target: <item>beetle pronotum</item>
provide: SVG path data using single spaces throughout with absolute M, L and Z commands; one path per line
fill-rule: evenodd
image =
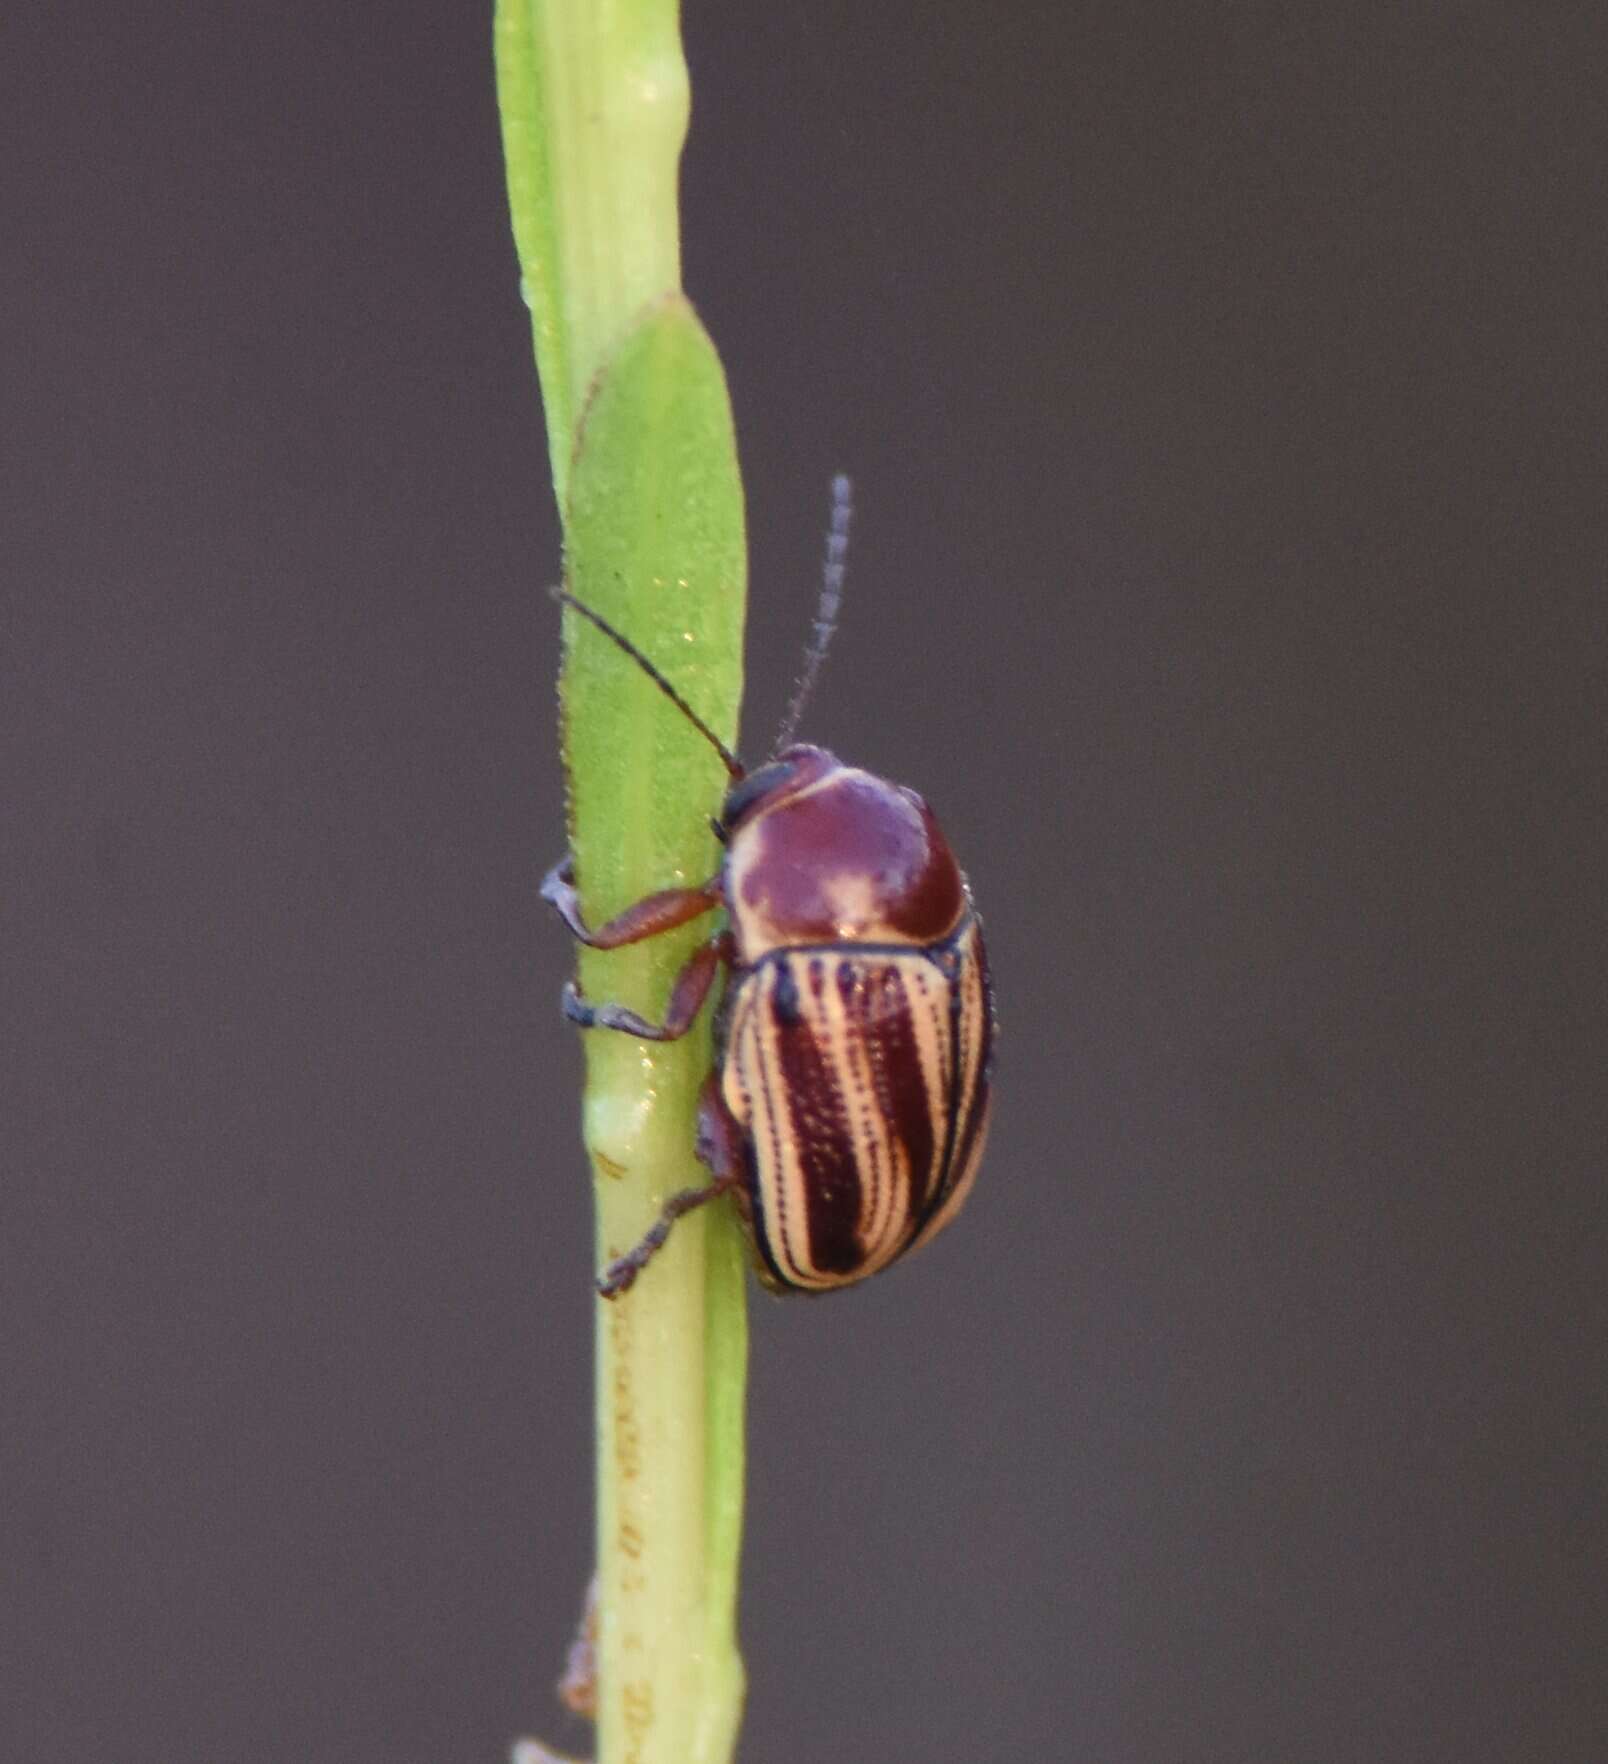
M 955 1217 L 970 1191 L 983 1150 L 990 1103 L 993 1012 L 980 920 L 947 842 L 922 797 L 792 739 L 835 627 L 847 550 L 850 487 L 837 477 L 824 581 L 813 641 L 770 762 L 749 773 L 648 658 L 600 615 L 561 588 L 557 596 L 631 657 L 718 752 L 732 780 L 713 828 L 726 850 L 719 870 L 706 884 L 654 892 L 595 929 L 583 923 L 569 857 L 550 870 L 540 890 L 578 941 L 605 951 L 642 941 L 724 906 L 729 922 L 696 950 L 675 981 L 662 1024 L 616 1004 L 590 1004 L 572 981 L 564 991 L 564 1012 L 574 1022 L 660 1042 L 681 1037 L 694 1022 L 721 967 L 729 976 L 715 1022 L 716 1062 L 699 1100 L 697 1151 L 712 1181 L 672 1196 L 640 1244 L 607 1267 L 597 1285 L 608 1298 L 626 1291 L 663 1243 L 677 1218 L 722 1193 L 732 1193 L 748 1232 L 760 1280 L 777 1292 L 831 1290 L 866 1278 L 935 1235 Z

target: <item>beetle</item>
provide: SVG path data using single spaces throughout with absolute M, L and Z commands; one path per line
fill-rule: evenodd
M 859 1282 L 935 1236 L 957 1215 L 971 1190 L 984 1148 L 991 1102 L 994 1011 L 981 925 L 964 877 L 930 809 L 919 795 L 792 738 L 835 628 L 843 581 L 850 510 L 850 483 L 838 476 L 815 636 L 771 760 L 746 770 L 661 672 L 623 633 L 562 587 L 554 593 L 632 658 L 719 753 L 731 780 L 713 829 L 725 850 L 719 870 L 707 883 L 652 893 L 596 928 L 583 921 L 569 855 L 548 872 L 540 891 L 578 941 L 594 949 L 615 949 L 659 935 L 723 906 L 728 921 L 692 954 L 673 984 L 663 1023 L 654 1023 L 618 1004 L 588 1002 L 572 980 L 563 991 L 563 1012 L 574 1023 L 654 1041 L 676 1040 L 690 1030 L 722 968 L 728 979 L 714 1023 L 715 1063 L 698 1099 L 697 1153 L 712 1180 L 672 1196 L 639 1245 L 607 1266 L 596 1285 L 605 1298 L 625 1293 L 665 1241 L 676 1219 L 723 1193 L 734 1196 L 761 1282 L 777 1293 L 828 1291 Z

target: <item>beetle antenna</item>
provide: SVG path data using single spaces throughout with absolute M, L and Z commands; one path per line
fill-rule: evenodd
M 740 780 L 746 776 L 745 768 L 658 668 L 637 647 L 606 619 L 559 584 L 551 589 L 554 598 L 573 609 L 598 629 L 635 662 L 715 749 L 733 780 Z
M 799 679 L 772 752 L 779 752 L 791 742 L 818 677 L 837 624 L 844 585 L 852 508 L 852 484 L 848 476 L 839 472 L 832 481 L 832 507 L 823 570 L 822 587 L 812 636 Z

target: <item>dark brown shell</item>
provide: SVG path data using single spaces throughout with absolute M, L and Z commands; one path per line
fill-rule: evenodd
M 876 942 L 931 946 L 953 935 L 967 909 L 965 880 L 931 811 L 917 793 L 840 762 L 820 748 L 794 748 L 732 792 L 738 809 L 730 828 L 724 885 L 741 963 L 751 965 L 773 950 L 811 944 Z
M 824 1291 L 864 1279 L 938 1233 L 958 1212 L 972 1187 L 986 1138 L 993 1036 L 992 1005 L 980 925 L 967 907 L 962 924 L 948 940 L 927 947 L 857 944 L 777 949 L 735 978 L 726 1013 L 721 1095 L 746 1144 L 746 1216 L 765 1283 L 780 1291 Z

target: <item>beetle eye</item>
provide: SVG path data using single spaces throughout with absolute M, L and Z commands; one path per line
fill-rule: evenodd
M 796 761 L 780 761 L 762 766 L 738 782 L 728 791 L 722 807 L 721 820 L 729 832 L 740 818 L 765 797 L 784 785 L 796 769 Z

